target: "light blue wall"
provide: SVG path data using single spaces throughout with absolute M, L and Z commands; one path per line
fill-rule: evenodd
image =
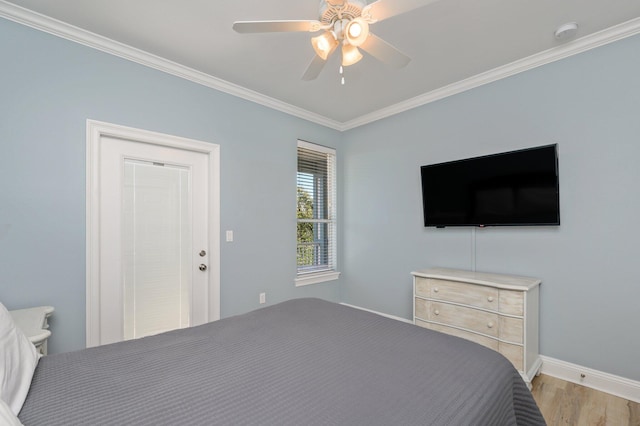
M 298 138 L 340 148 L 340 133 L 234 97 L 5 20 L 0 18 L 0 300 L 10 309 L 47 304 L 56 308 L 51 324 L 50 352 L 61 352 L 85 347 L 85 127 L 87 118 L 215 143 L 221 145 L 221 230 L 234 229 L 235 242 L 221 244 L 221 289 L 223 317 L 257 308 L 259 292 L 266 291 L 268 304 L 296 297 L 315 296 L 337 301 L 339 296 L 338 281 L 295 289 L 295 196 L 296 142 Z
M 412 316 L 410 271 L 435 266 L 471 269 L 475 260 L 476 270 L 541 277 L 541 354 L 640 381 L 640 279 L 637 272 L 640 255 L 637 226 L 640 216 L 640 37 L 636 36 L 550 64 L 345 133 L 343 191 L 345 213 L 341 224 L 344 231 L 342 301 L 407 318 Z M 559 144 L 561 227 L 478 228 L 474 258 L 472 228 L 423 228 L 419 169 L 421 165 L 552 143 Z
M 541 351 L 545 355 L 637 380 L 640 376 L 637 308 L 640 286 L 634 266 L 639 254 L 635 226 L 640 214 L 639 181 L 640 93 L 640 37 L 626 39 L 342 134 L 319 126 L 88 48 L 0 19 L 0 300 L 12 309 L 41 304 L 55 305 L 50 350 L 57 353 L 84 347 L 85 321 L 85 121 L 89 118 L 221 144 L 221 230 L 234 229 L 235 242 L 221 245 L 222 316 L 228 316 L 258 307 L 258 293 L 266 290 L 269 304 L 294 297 L 318 296 L 411 318 L 411 270 L 434 266 L 456 267 L 535 276 L 543 280 L 541 295 Z M 471 229 L 428 229 L 422 228 L 419 165 L 551 143 L 559 143 L 562 223 L 558 228 L 492 228 L 475 231 L 475 250 Z M 294 199 L 295 147 L 297 137 L 339 149 L 341 281 L 294 289 Z

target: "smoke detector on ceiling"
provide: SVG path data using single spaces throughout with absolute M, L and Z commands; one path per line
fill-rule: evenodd
M 554 33 L 555 38 L 560 41 L 564 41 L 572 38 L 576 35 L 578 28 L 578 24 L 575 22 L 571 22 L 562 25 L 558 27 Z

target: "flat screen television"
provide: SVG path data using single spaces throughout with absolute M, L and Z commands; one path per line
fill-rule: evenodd
M 449 162 L 422 166 L 421 170 L 424 222 L 425 227 L 474 226 L 513 226 L 560 225 L 558 163 L 557 144 L 544 146 Z

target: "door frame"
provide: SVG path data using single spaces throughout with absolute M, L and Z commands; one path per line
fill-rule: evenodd
M 208 156 L 209 175 L 208 190 L 209 207 L 208 226 L 209 248 L 208 261 L 209 267 L 208 308 L 208 322 L 220 319 L 220 146 L 216 144 L 139 129 L 88 119 L 86 123 L 86 347 L 92 347 L 100 344 L 100 222 L 100 147 L 103 137 L 111 137 L 155 145 L 202 153 Z

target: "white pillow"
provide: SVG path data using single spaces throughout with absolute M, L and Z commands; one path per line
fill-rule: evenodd
M 0 424 L 4 426 L 24 426 L 14 414 L 6 403 L 0 398 Z
M 21 330 L 16 327 L 10 314 L 0 302 L 0 399 L 9 406 L 14 415 L 18 415 L 27 396 L 31 383 L 32 378 L 40 356 L 35 347 L 27 338 Z

